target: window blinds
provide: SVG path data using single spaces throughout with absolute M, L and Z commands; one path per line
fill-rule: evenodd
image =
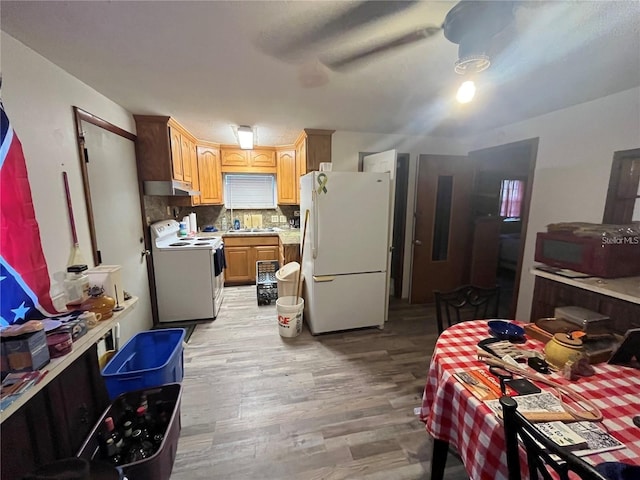
M 225 208 L 230 209 L 272 209 L 277 207 L 276 187 L 274 175 L 266 174 L 224 174 L 224 190 Z

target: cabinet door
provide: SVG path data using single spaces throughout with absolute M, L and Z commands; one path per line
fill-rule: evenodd
M 259 167 L 276 167 L 276 152 L 271 150 L 250 150 L 250 166 Z
M 299 196 L 297 192 L 298 188 L 298 177 L 296 173 L 296 166 L 295 151 L 291 150 L 277 152 L 277 182 L 278 204 L 297 204 L 297 200 Z
M 297 146 L 296 151 L 296 160 L 298 171 L 298 176 L 304 176 L 307 172 L 307 145 L 306 138 L 303 138 Z M 299 182 L 298 187 L 299 189 Z
M 249 166 L 249 156 L 247 150 L 237 149 L 225 149 L 227 148 L 221 150 L 221 162 L 222 166 Z
M 295 244 L 291 245 L 288 244 L 283 246 L 283 257 L 284 265 L 291 262 L 296 262 L 300 263 L 301 259 L 300 258 L 300 246 Z
M 181 138 L 182 169 L 183 173 L 183 180 L 186 182 L 192 182 L 192 176 L 191 169 L 192 171 L 191 162 L 191 147 L 192 143 L 186 136 L 182 135 Z
M 173 128 L 169 127 L 170 134 L 171 156 L 173 175 L 174 180 L 184 181 L 182 162 L 182 137 L 179 131 Z
M 197 191 L 201 191 L 200 178 L 198 163 L 197 154 L 197 149 L 195 144 L 191 142 L 190 147 L 191 170 L 192 180 L 192 188 Z M 199 195 L 191 197 L 192 205 L 200 205 L 202 202 L 202 195 Z
M 222 185 L 222 178 L 220 164 L 220 151 L 214 148 L 198 146 L 198 163 L 201 197 L 201 204 L 223 204 Z
M 255 262 L 252 261 L 253 255 L 252 247 L 231 247 L 225 246 L 225 255 L 227 267 L 225 271 L 225 279 L 226 283 L 234 283 L 249 282 L 253 279 L 255 279 Z

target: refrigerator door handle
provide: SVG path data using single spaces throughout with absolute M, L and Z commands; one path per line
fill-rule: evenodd
M 314 283 L 315 282 L 330 282 L 334 280 L 335 280 L 336 277 L 334 276 L 313 276 Z
M 313 216 L 312 225 L 313 232 L 312 233 L 312 256 L 314 259 L 317 258 L 318 242 L 318 230 L 317 226 L 318 222 L 318 215 L 317 194 L 315 188 L 312 191 Z

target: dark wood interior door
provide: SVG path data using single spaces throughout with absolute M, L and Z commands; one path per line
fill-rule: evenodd
M 470 236 L 471 218 L 471 195 L 473 183 L 474 167 L 467 156 L 420 155 L 418 169 L 416 207 L 415 211 L 414 246 L 410 303 L 430 303 L 434 301 L 433 290 L 451 290 L 463 283 L 468 265 L 468 244 Z

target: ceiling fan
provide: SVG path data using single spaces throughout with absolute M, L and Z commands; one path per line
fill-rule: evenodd
M 337 54 L 325 53 L 318 56 L 320 62 L 331 70 L 341 72 L 349 70 L 365 60 L 370 60 L 382 54 L 432 37 L 442 31 L 448 40 L 458 45 L 458 59 L 455 64 L 456 72 L 462 74 L 479 72 L 489 67 L 495 38 L 514 23 L 514 1 L 463 0 L 456 4 L 447 14 L 441 26 L 428 25 L 346 54 Z M 401 12 L 420 2 L 414 0 L 407 1 L 371 1 L 359 2 L 345 11 L 321 24 L 305 28 L 305 30 L 273 45 L 266 47 L 278 58 L 294 58 L 311 50 L 319 44 L 335 37 Z

